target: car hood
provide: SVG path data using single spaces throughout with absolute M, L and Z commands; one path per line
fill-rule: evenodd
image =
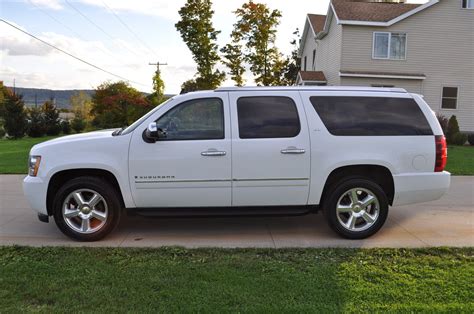
M 60 137 L 40 143 L 34 146 L 32 150 L 41 149 L 49 146 L 56 145 L 63 143 L 68 143 L 80 141 L 85 141 L 99 139 L 108 138 L 112 138 L 112 134 L 117 129 L 111 129 L 107 130 L 103 130 L 72 135 L 64 136 Z

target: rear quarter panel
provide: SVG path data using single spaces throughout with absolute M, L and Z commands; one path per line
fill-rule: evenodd
M 413 98 L 410 94 L 381 92 L 359 93 L 355 96 L 353 92 L 310 92 L 302 91 L 301 95 L 305 110 L 310 134 L 311 154 L 311 168 L 309 204 L 319 204 L 324 186 L 331 172 L 343 166 L 358 165 L 376 165 L 386 167 L 394 175 L 405 173 L 418 173 L 433 172 L 435 161 L 435 145 L 434 136 L 335 136 L 329 133 L 310 101 L 311 96 L 387 97 Z M 422 109 L 426 116 L 427 113 Z

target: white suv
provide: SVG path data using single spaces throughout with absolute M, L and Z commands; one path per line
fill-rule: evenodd
M 63 233 L 77 240 L 92 241 L 102 238 L 113 230 L 125 209 L 144 215 L 178 216 L 185 215 L 299 215 L 323 210 L 330 226 L 343 237 L 354 239 L 365 238 L 377 232 L 386 221 L 389 206 L 403 205 L 439 199 L 450 186 L 450 174 L 443 171 L 448 153 L 442 130 L 434 114 L 421 96 L 398 89 L 337 87 L 256 87 L 251 88 L 223 88 L 213 91 L 197 92 L 176 96 L 154 109 L 130 126 L 122 130 L 108 130 L 62 137 L 33 146 L 30 155 L 29 175 L 24 179 L 24 191 L 33 209 L 37 211 L 41 221 L 47 221 L 51 215 Z

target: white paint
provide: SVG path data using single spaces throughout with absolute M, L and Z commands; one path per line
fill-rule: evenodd
M 395 184 L 396 204 L 407 204 L 438 199 L 449 188 L 449 173 L 434 173 L 435 155 L 434 136 L 333 136 L 327 130 L 308 99 L 312 96 L 350 96 L 413 98 L 417 102 L 428 121 L 435 135 L 442 135 L 442 130 L 433 112 L 420 95 L 407 93 L 400 89 L 336 87 L 301 87 L 261 88 L 257 87 L 192 93 L 178 96 L 156 109 L 131 132 L 125 135 L 113 136 L 110 130 L 63 137 L 36 145 L 31 149 L 31 155 L 38 155 L 42 157 L 37 177 L 27 176 L 24 181 L 24 191 L 33 209 L 41 213 L 46 213 L 46 191 L 51 177 L 59 171 L 70 169 L 92 168 L 106 170 L 116 176 L 126 207 L 188 207 L 319 204 L 326 181 L 331 172 L 340 167 L 352 165 L 377 165 L 385 167 L 392 173 Z M 224 102 L 225 138 L 221 140 L 170 141 L 150 144 L 143 141 L 142 134 L 149 124 L 156 120 L 170 109 L 187 100 L 210 97 L 219 98 Z M 291 98 L 297 107 L 301 125 L 301 132 L 295 138 L 249 139 L 239 139 L 236 100 L 244 96 L 282 96 Z M 200 153 L 211 148 L 226 152 L 226 156 L 204 157 Z M 291 147 L 305 150 L 304 154 L 292 155 L 281 154 L 281 150 Z M 143 183 L 139 176 L 170 176 L 169 180 L 160 178 L 149 183 Z M 425 161 L 413 163 L 421 158 Z

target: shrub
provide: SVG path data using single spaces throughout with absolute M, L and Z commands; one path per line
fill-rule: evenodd
M 47 101 L 43 104 L 42 109 L 46 130 L 46 134 L 49 135 L 58 135 L 61 131 L 61 127 L 59 117 L 59 112 L 56 107 L 53 103 L 52 101 Z
M 444 134 L 448 133 L 447 132 L 449 120 L 443 115 L 438 113 L 437 112 L 436 116 L 442 129 Z
M 14 93 L 10 93 L 6 95 L 6 100 L 4 103 L 4 128 L 9 137 L 16 138 L 21 138 L 24 136 L 27 126 L 27 118 L 22 97 L 22 96 Z
M 474 133 L 470 133 L 472 134 L 468 134 L 467 139 L 468 137 L 468 141 L 470 145 L 474 145 Z
M 77 133 L 79 133 L 81 132 L 85 129 L 86 125 L 85 121 L 82 116 L 78 113 L 77 112 L 74 118 L 71 123 L 71 126 L 73 130 Z
M 44 135 L 45 133 L 45 126 L 43 118 L 42 111 L 38 108 L 31 108 L 29 111 L 29 120 L 27 130 L 26 132 L 28 136 L 33 137 L 40 137 Z
M 449 119 L 448 126 L 446 134 L 446 137 L 448 144 L 454 144 L 455 139 L 456 140 L 459 141 L 462 139 L 458 136 L 456 135 L 460 133 L 459 125 L 457 119 L 455 115 L 454 115 Z M 457 140 L 456 138 L 457 136 Z
M 4 137 L 6 133 L 3 127 L 0 126 L 0 139 Z
M 61 123 L 61 127 L 63 134 L 67 134 L 66 135 L 71 133 L 71 125 L 69 121 L 70 120 L 63 120 Z
M 450 144 L 457 145 L 464 145 L 466 143 L 467 139 L 467 135 L 460 132 L 458 132 L 453 136 Z

